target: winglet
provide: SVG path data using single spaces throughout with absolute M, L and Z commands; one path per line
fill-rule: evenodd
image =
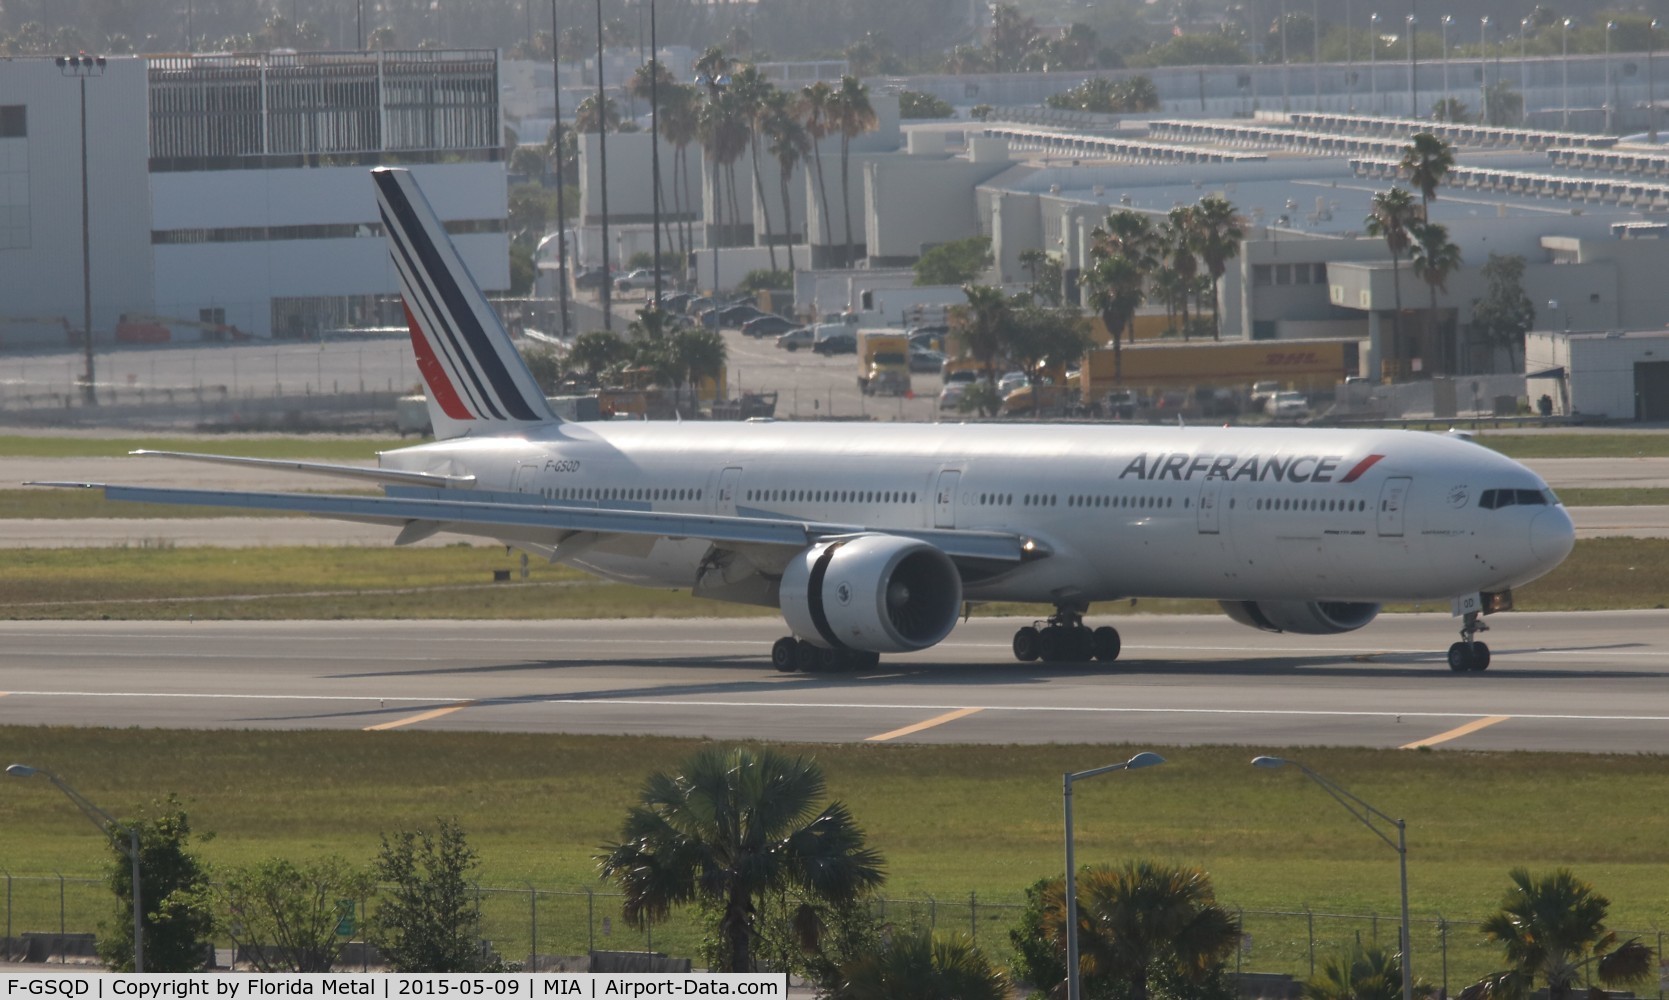
M 371 171 L 391 254 L 400 281 L 417 364 L 427 386 L 429 414 L 437 439 L 519 430 L 558 421 L 494 311 L 479 288 L 414 178 L 407 169 L 379 167 Z

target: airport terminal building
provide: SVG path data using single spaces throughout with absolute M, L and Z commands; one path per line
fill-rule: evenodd
M 350 53 L 279 53 L 114 57 L 84 78 L 49 58 L 0 60 L 0 346 L 61 345 L 82 327 L 81 92 L 85 90 L 90 287 L 95 342 L 110 342 L 123 317 L 186 339 L 234 328 L 253 337 L 307 337 L 335 328 L 399 324 L 396 288 L 367 171 L 378 164 L 411 167 L 484 289 L 509 286 L 505 180 L 497 53 L 491 49 Z

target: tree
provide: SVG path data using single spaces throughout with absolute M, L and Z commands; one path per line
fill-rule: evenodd
M 621 117 L 617 103 L 611 97 L 602 102 L 603 114 L 599 118 L 597 98 L 593 95 L 584 99 L 575 110 L 574 128 L 577 133 L 596 133 L 600 131 L 618 132 L 621 127 Z
M 1030 277 L 1030 292 L 1033 299 L 1057 307 L 1062 306 L 1063 290 L 1063 275 L 1061 261 L 1042 249 L 1032 248 L 1021 252 L 1018 256 L 1019 263 L 1028 269 Z
M 1402 254 L 1408 250 L 1412 240 L 1411 227 L 1420 219 L 1420 210 L 1414 205 L 1411 194 L 1405 189 L 1394 187 L 1373 195 L 1371 213 L 1364 221 L 1364 229 L 1369 235 L 1383 238 L 1392 259 L 1394 304 L 1393 321 L 1393 341 L 1400 347 L 1401 340 L 1400 319 L 1402 313 L 1398 269 Z
M 1136 861 L 1119 868 L 1101 866 L 1084 869 L 1077 878 L 1080 955 L 1083 979 L 1114 980 L 1127 985 L 1129 1000 L 1148 1000 L 1152 986 L 1158 978 L 1199 985 L 1209 983 L 1240 943 L 1238 920 L 1216 903 L 1209 876 L 1200 868 Z M 1045 894 L 1044 929 L 1064 953 L 1067 920 L 1063 878 L 1050 884 Z
M 723 972 L 754 972 L 761 904 L 784 887 L 791 887 L 829 903 L 856 899 L 879 886 L 884 879 L 881 855 L 866 845 L 864 835 L 842 802 L 822 802 L 827 787 L 822 771 L 812 760 L 763 749 L 714 747 L 696 753 L 671 773 L 650 774 L 622 827 L 622 838 L 598 858 L 602 875 L 616 882 L 625 894 L 623 918 L 636 928 L 664 920 L 674 907 L 697 902 L 713 912 L 717 945 L 710 968 Z
M 787 250 L 788 272 L 795 271 L 793 250 L 794 232 L 790 183 L 794 170 L 812 148 L 809 133 L 797 118 L 793 108 L 794 99 L 784 91 L 772 91 L 769 112 L 762 123 L 769 140 L 769 150 L 778 161 L 780 193 L 785 215 L 784 228 Z
M 1448 97 L 1435 102 L 1432 108 L 1432 117 L 1434 121 L 1449 122 L 1469 122 L 1473 120 L 1472 114 L 1468 106 L 1458 98 Z
M 490 972 L 499 964 L 482 949 L 479 904 L 469 878 L 477 864 L 477 857 L 456 819 L 439 819 L 435 830 L 404 831 L 381 837 L 381 848 L 373 868 L 376 879 L 384 885 L 384 893 L 372 919 L 369 936 L 385 956 L 392 972 Z
M 738 112 L 746 124 L 748 144 L 756 192 L 765 230 L 764 237 L 772 270 L 777 270 L 776 253 L 760 162 L 760 147 L 766 119 L 770 113 L 771 95 L 775 93 L 775 87 L 754 65 L 747 65 L 737 72 L 732 80 L 730 92 L 737 104 Z
M 679 227 L 679 258 L 688 261 L 688 247 L 693 246 L 693 198 L 689 186 L 688 147 L 698 138 L 700 93 L 692 84 L 674 84 L 660 90 L 661 105 L 658 118 L 662 136 L 674 146 L 674 212 L 684 222 Z
M 1197 205 L 1194 213 L 1196 248 L 1210 278 L 1212 290 L 1213 339 L 1221 339 L 1220 300 L 1220 281 L 1226 272 L 1227 262 L 1238 255 L 1244 236 L 1242 221 L 1231 203 L 1219 195 L 1209 195 L 1202 198 Z
M 1012 314 L 1016 304 L 998 288 L 991 286 L 966 284 L 962 287 L 969 304 L 951 310 L 949 324 L 964 352 L 978 361 L 987 381 L 995 383 L 995 360 L 1002 356 L 1006 344 L 1007 328 L 1012 322 Z
M 822 234 L 825 244 L 831 239 L 832 231 L 821 154 L 821 141 L 834 130 L 835 93 L 825 82 L 819 81 L 804 88 L 800 95 L 799 108 L 811 147 L 822 220 Z
M 716 379 L 722 372 L 727 358 L 727 350 L 721 332 L 702 326 L 691 326 L 677 330 L 670 337 L 670 356 L 685 384 L 689 386 L 692 400 L 697 400 L 697 391 L 702 380 L 710 378 Z
M 1402 976 L 1400 956 L 1375 945 L 1363 946 L 1358 940 L 1348 951 L 1324 958 L 1317 973 L 1301 987 L 1304 1000 L 1402 1000 Z M 1421 997 L 1429 996 L 1432 990 L 1422 984 L 1415 984 L 1415 995 Z
M 1077 314 L 1062 310 L 1042 307 L 1029 302 L 1012 311 L 1012 321 L 1006 327 L 1004 337 L 1006 352 L 1028 375 L 1033 385 L 1033 412 L 1040 415 L 1051 403 L 1058 405 L 1066 401 L 1060 398 L 1046 399 L 1041 370 L 1050 365 L 1066 367 L 1080 360 L 1091 343 Z
M 1180 305 L 1182 334 L 1186 341 L 1190 334 L 1187 300 L 1199 268 L 1199 260 L 1195 253 L 1196 237 L 1195 206 L 1180 205 L 1172 208 L 1161 228 L 1161 238 L 1168 268 L 1175 272 L 1179 293 L 1176 298 Z
M 586 332 L 576 337 L 568 355 L 568 362 L 571 368 L 581 369 L 592 384 L 596 384 L 603 373 L 627 359 L 632 352 L 618 334 L 605 330 Z
M 955 118 L 954 108 L 948 103 L 930 94 L 906 90 L 899 94 L 900 109 L 899 113 L 900 119 L 934 119 Z
M 347 900 L 351 917 L 353 904 L 367 896 L 375 887 L 369 874 L 336 856 L 300 864 L 276 858 L 222 872 L 214 893 L 221 929 L 261 972 L 325 973 L 332 969 L 346 940 L 336 932 L 344 914 L 338 904 Z
M 1487 285 L 1486 294 L 1472 305 L 1471 322 L 1474 333 L 1491 346 L 1504 349 L 1508 352 L 1509 367 L 1516 370 L 1524 345 L 1524 335 L 1533 326 L 1535 315 L 1534 306 L 1524 290 L 1522 282 L 1525 269 L 1525 258 L 1517 255 L 1499 255 L 1491 253 L 1481 270 Z
M 1143 300 L 1144 287 L 1148 273 L 1156 266 L 1158 257 L 1157 237 L 1147 216 L 1128 210 L 1121 210 L 1110 214 L 1103 224 L 1092 231 L 1090 252 L 1091 268 L 1085 280 L 1090 290 L 1089 302 L 1102 318 L 1114 350 L 1115 381 L 1122 379 L 1121 339 Z
M 1485 124 L 1500 127 L 1518 126 L 1523 120 L 1523 96 L 1508 82 L 1498 80 L 1488 86 L 1485 96 Z
M 1429 203 L 1436 198 L 1436 189 L 1455 162 L 1454 147 L 1428 132 L 1421 132 L 1413 136 L 1410 144 L 1404 147 L 1402 158 L 1399 163 L 1399 171 L 1421 194 L 1423 207 L 1429 207 Z M 1429 218 L 1429 211 L 1424 211 L 1421 216 Z
M 1461 251 L 1448 237 L 1447 227 L 1437 223 L 1419 222 L 1412 226 L 1410 252 L 1412 268 L 1417 277 L 1428 285 L 1430 304 L 1427 328 L 1435 333 L 1438 319 L 1437 292 L 1446 290 L 1447 277 L 1462 265 Z
M 1009 994 L 1007 981 L 967 934 L 939 935 L 926 930 L 897 931 L 880 947 L 854 957 L 842 966 L 842 980 L 830 995 L 834 1000 L 942 1000 L 1004 1000 Z
M 205 896 L 208 878 L 205 868 L 189 850 L 191 835 L 189 818 L 175 795 L 155 802 L 135 819 L 112 826 L 106 882 L 116 899 L 110 931 L 97 940 L 98 957 L 114 972 L 133 972 L 133 886 L 129 828 L 137 828 L 139 838 L 141 918 L 146 972 L 189 972 L 202 970 L 211 954 L 213 917 Z
M 832 108 L 835 125 L 841 136 L 841 178 L 846 238 L 845 263 L 849 268 L 855 264 L 851 216 L 849 170 L 851 140 L 876 127 L 877 117 L 869 99 L 867 87 L 856 78 L 849 75 L 843 77 L 839 88 L 834 95 Z
M 1577 980 L 1590 965 L 1600 984 L 1616 987 L 1645 978 L 1654 968 L 1653 951 L 1634 938 L 1619 944 L 1615 933 L 1604 926 L 1610 901 L 1566 868 L 1538 878 L 1522 867 L 1508 873 L 1512 886 L 1504 896 L 1500 910 L 1485 920 L 1482 929 L 1486 938 L 1504 946 L 1509 969 L 1490 975 L 1462 991 L 1457 1000 L 1520 1000 L 1539 984 L 1547 987 L 1549 1000 L 1569 1000 Z
M 922 255 L 914 265 L 914 284 L 918 286 L 943 285 L 960 285 L 977 279 L 991 264 L 990 237 L 974 236 L 951 241 L 932 248 Z

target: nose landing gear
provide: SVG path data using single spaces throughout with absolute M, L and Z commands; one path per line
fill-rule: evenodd
M 1482 621 L 1480 612 L 1474 611 L 1465 614 L 1460 632 L 1462 640 L 1451 645 L 1448 651 L 1448 662 L 1451 670 L 1458 673 L 1471 672 L 1482 672 L 1488 668 L 1490 661 L 1490 649 L 1485 643 L 1473 640 L 1476 633 L 1488 630 L 1488 625 Z
M 1057 608 L 1056 614 L 1045 621 L 1020 628 L 1014 635 L 1012 647 L 1016 659 L 1023 662 L 1042 660 L 1046 662 L 1086 662 L 1091 660 L 1110 662 L 1117 659 L 1121 650 L 1121 639 L 1116 629 L 1107 626 L 1091 629 L 1083 624 L 1081 609 Z

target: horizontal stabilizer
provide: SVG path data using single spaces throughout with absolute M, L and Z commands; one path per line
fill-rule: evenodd
M 395 485 L 418 486 L 471 486 L 476 480 L 473 475 L 453 475 L 311 462 L 141 449 L 129 453 L 134 456 L 166 458 L 258 468 L 344 478 Z

